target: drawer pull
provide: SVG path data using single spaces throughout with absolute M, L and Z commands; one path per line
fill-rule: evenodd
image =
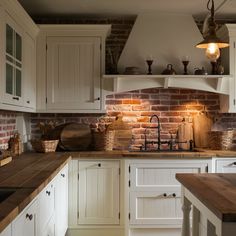
M 64 179 L 65 175 L 65 174 L 61 174 L 61 175 Z
M 46 193 L 49 197 L 50 195 L 50 191 L 46 191 Z
M 167 194 L 165 193 L 162 195 L 165 197 L 167 197 Z
M 30 101 L 28 99 L 27 103 L 30 104 Z
M 234 162 L 231 164 L 236 166 L 236 162 Z
M 19 100 L 19 97 L 12 97 L 12 99 L 17 100 Z
M 176 197 L 176 194 L 174 193 L 171 195 L 174 197 Z
M 32 214 L 28 214 L 27 212 L 26 217 L 26 218 L 30 220 L 30 222 L 33 218 L 33 215 Z
M 98 167 L 101 167 L 101 163 L 100 164 L 99 162 Z

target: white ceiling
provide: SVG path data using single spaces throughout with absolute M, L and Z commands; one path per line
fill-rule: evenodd
M 207 12 L 206 7 L 208 0 L 18 0 L 23 6 L 30 15 L 64 15 L 70 15 L 68 14 L 78 15 L 136 15 L 141 12 L 163 12 L 178 13 L 191 14 L 197 17 L 202 17 L 203 19 Z M 217 18 L 231 18 L 236 20 L 236 0 L 228 0 L 224 6 L 220 10 L 217 14 Z M 216 7 L 221 4 L 223 0 L 215 0 Z

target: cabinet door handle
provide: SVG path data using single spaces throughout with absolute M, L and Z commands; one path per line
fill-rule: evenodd
M 28 104 L 30 104 L 30 101 L 27 101 Z
M 50 195 L 50 191 L 46 191 L 46 193 L 49 197 Z
M 236 162 L 233 162 L 232 165 L 236 166 Z
M 101 167 L 101 163 L 98 163 L 98 167 Z
M 174 197 L 176 197 L 176 194 L 174 193 L 171 195 Z
M 26 217 L 26 218 L 30 220 L 30 222 L 33 218 L 33 215 L 32 214 L 28 214 L 27 212 Z
M 12 99 L 17 100 L 19 100 L 19 97 L 12 97 Z
M 165 193 L 162 195 L 165 197 L 167 197 L 167 194 Z
M 64 179 L 65 175 L 65 174 L 61 174 L 61 175 Z

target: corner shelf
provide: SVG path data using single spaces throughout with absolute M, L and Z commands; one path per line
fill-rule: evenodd
M 161 87 L 162 88 L 175 88 L 194 89 L 223 94 L 229 95 L 230 87 L 230 79 L 233 77 L 230 75 L 103 75 L 103 83 L 105 86 L 107 81 L 113 82 L 112 83 L 107 90 L 113 93 L 123 92 L 142 89 Z

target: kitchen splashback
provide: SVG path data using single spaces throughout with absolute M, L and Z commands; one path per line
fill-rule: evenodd
M 38 122 L 43 121 L 48 121 L 53 120 L 58 122 L 58 124 L 69 122 L 75 122 L 91 124 L 100 123 L 110 123 L 115 120 L 116 116 L 120 114 L 123 115 L 123 119 L 128 122 L 129 122 L 132 129 L 133 141 L 132 140 L 133 145 L 138 145 L 144 143 L 144 132 L 146 128 L 152 126 L 149 122 L 151 115 L 155 114 L 160 117 L 161 125 L 161 135 L 163 139 L 170 139 L 170 132 L 175 132 L 183 117 L 190 121 L 192 120 L 193 115 L 205 110 L 216 119 L 221 120 L 218 122 L 226 127 L 232 127 L 236 128 L 236 114 L 218 114 L 219 106 L 219 95 L 212 93 L 194 90 L 176 89 L 155 89 L 150 89 L 140 90 L 117 94 L 107 96 L 106 103 L 106 109 L 107 113 L 102 116 L 99 114 L 31 114 L 31 132 L 32 138 L 39 136 L 39 131 L 37 125 Z

